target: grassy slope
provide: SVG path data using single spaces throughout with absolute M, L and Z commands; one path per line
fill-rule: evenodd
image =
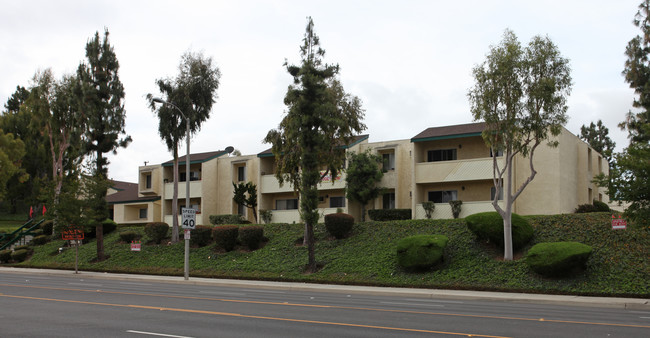
M 264 247 L 253 252 L 239 250 L 227 253 L 217 253 L 212 246 L 191 249 L 191 276 L 217 277 L 394 286 L 573 294 L 650 297 L 650 250 L 650 229 L 629 228 L 615 231 L 611 229 L 610 214 L 594 214 L 534 216 L 529 218 L 535 230 L 534 243 L 552 241 L 577 241 L 593 246 L 594 252 L 589 260 L 587 269 L 573 278 L 561 279 L 542 278 L 530 271 L 522 259 L 509 262 L 498 260 L 499 253 L 483 243 L 477 243 L 462 220 L 421 220 L 386 222 L 368 222 L 355 225 L 352 236 L 341 240 L 329 239 L 322 225 L 316 227 L 316 256 L 318 261 L 326 264 L 322 270 L 309 276 L 300 272 L 307 259 L 306 248 L 294 244 L 303 234 L 303 226 L 292 224 L 274 224 L 265 226 L 265 235 L 270 240 Z M 80 269 L 86 270 L 183 275 L 183 243 L 166 246 L 143 245 L 142 252 L 130 252 L 128 244 L 120 243 L 116 232 L 105 237 L 105 249 L 111 258 L 101 263 L 89 263 L 95 256 L 95 242 L 82 246 L 79 251 Z M 436 270 L 424 273 L 407 273 L 396 267 L 395 244 L 398 239 L 415 234 L 441 234 L 449 237 L 449 243 L 445 253 L 445 263 Z M 17 266 L 59 268 L 74 268 L 74 250 L 68 250 L 59 255 L 52 255 L 64 242 L 55 241 L 37 248 L 32 259 Z

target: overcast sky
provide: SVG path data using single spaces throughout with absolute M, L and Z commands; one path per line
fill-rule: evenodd
M 490 46 L 499 43 L 506 28 L 512 29 L 525 46 L 534 35 L 548 35 L 571 62 L 573 90 L 568 102 L 570 119 L 566 127 L 574 134 L 579 134 L 580 126 L 602 118 L 619 150 L 628 145 L 625 133 L 616 128 L 630 108 L 634 95 L 621 74 L 625 60 L 624 51 L 628 41 L 641 32 L 631 23 L 641 0 L 480 1 L 161 1 L 112 0 L 108 1 L 0 1 L 0 103 L 4 104 L 18 85 L 27 86 L 37 70 L 51 67 L 57 77 L 74 72 L 85 56 L 85 44 L 94 34 L 107 28 L 120 64 L 119 76 L 125 88 L 126 130 L 134 142 L 110 158 L 109 177 L 136 183 L 139 165 L 168 161 L 172 156 L 157 134 L 158 119 L 145 102 L 146 93 L 157 94 L 155 79 L 176 76 L 181 55 L 189 50 L 211 56 L 222 73 L 217 101 L 208 120 L 191 142 L 192 153 L 219 150 L 231 145 L 245 154 L 257 154 L 271 146 L 261 143 L 267 132 L 278 125 L 284 113 L 283 97 L 292 79 L 283 67 L 285 59 L 294 64 L 299 62 L 299 48 L 308 16 L 312 16 L 316 31 L 326 52 L 325 62 L 340 64 L 340 76 L 345 90 L 363 100 L 370 142 L 409 139 L 428 127 L 441 126 L 473 122 L 467 98 L 468 89 L 473 86 L 472 67 L 484 61 Z M 179 154 L 186 153 L 183 143 Z

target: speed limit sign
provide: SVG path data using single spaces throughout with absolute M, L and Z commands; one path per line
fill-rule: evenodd
M 196 210 L 192 208 L 182 208 L 182 228 L 187 229 L 194 229 L 196 225 Z

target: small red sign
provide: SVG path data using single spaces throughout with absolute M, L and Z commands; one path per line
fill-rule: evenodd
M 131 244 L 131 251 L 141 251 L 141 242 L 139 241 L 132 241 Z
M 62 235 L 62 239 L 65 240 L 83 240 L 84 238 L 84 233 L 82 229 L 76 228 L 70 228 L 66 230 L 63 230 Z
M 623 220 L 619 214 L 618 219 L 613 215 L 612 216 L 612 229 L 616 230 L 617 229 L 626 229 L 627 223 L 624 219 Z

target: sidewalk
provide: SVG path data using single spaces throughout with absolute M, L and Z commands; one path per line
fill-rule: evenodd
M 220 286 L 259 288 L 286 291 L 347 293 L 417 298 L 467 300 L 502 301 L 511 302 L 595 307 L 616 308 L 650 311 L 650 299 L 553 295 L 517 293 L 450 290 L 410 288 L 380 287 L 284 282 L 277 282 L 246 280 L 201 278 L 190 276 L 189 280 L 176 276 L 167 276 L 145 275 L 110 273 L 81 271 L 77 274 L 69 270 L 0 267 L 0 274 L 5 273 L 39 274 L 44 275 L 77 277 L 87 279 L 98 278 L 105 279 L 160 282 L 191 285 Z

